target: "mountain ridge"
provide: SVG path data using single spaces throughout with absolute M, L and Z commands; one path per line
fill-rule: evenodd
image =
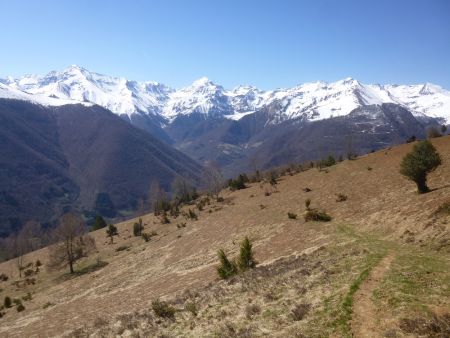
M 311 121 L 346 115 L 356 108 L 366 105 L 389 103 L 394 103 L 404 106 L 416 116 L 426 116 L 450 121 L 450 91 L 431 83 L 412 85 L 384 84 L 364 84 L 350 77 L 331 83 L 320 81 L 304 83 L 291 88 L 281 88 L 265 91 L 253 86 L 243 85 L 228 90 L 205 77 L 200 78 L 188 86 L 178 89 L 174 89 L 155 81 L 138 82 L 119 77 L 115 77 L 92 72 L 80 66 L 73 65 L 61 71 L 53 71 L 43 76 L 30 75 L 17 78 L 8 77 L 0 80 L 0 97 L 4 97 L 8 94 L 1 94 L 10 88 L 41 99 L 48 98 L 67 100 L 71 103 L 85 103 L 97 104 L 131 120 L 134 115 L 149 116 L 158 120 L 154 122 L 162 127 L 170 124 L 178 117 L 198 113 L 203 114 L 204 118 L 222 118 L 238 120 L 276 102 L 280 103 L 280 110 L 270 123 L 274 124 L 291 119 L 306 119 Z M 49 105 L 58 105 L 57 101 L 42 103 Z

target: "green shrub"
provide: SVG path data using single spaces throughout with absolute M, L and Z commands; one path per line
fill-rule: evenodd
M 32 300 L 32 296 L 30 292 L 28 292 L 24 297 L 23 295 L 22 300 L 27 301 L 28 301 Z
M 240 248 L 240 254 L 237 263 L 238 266 L 241 271 L 245 271 L 250 268 L 254 268 L 256 265 L 256 261 L 255 261 L 253 256 L 252 245 L 248 237 L 244 237 L 246 238 L 242 241 Z
M 25 309 L 24 305 L 20 303 L 16 308 L 17 312 L 21 312 L 25 310 Z
M 414 144 L 412 151 L 405 155 L 400 165 L 400 173 L 407 178 L 415 182 L 419 193 L 425 193 L 429 191 L 429 189 L 426 183 L 428 174 L 436 169 L 442 162 L 441 158 L 432 143 L 427 140 Z
M 186 223 L 185 222 L 181 222 L 183 223 L 177 224 L 177 228 L 180 229 L 186 227 Z
M 240 174 L 236 179 L 231 179 L 228 181 L 228 185 L 230 189 L 230 190 L 234 191 L 235 190 L 239 190 L 247 188 L 246 184 L 245 183 L 249 182 L 249 181 L 248 177 L 244 174 Z
M 307 210 L 304 215 L 304 218 L 306 222 L 311 221 L 319 221 L 326 222 L 331 221 L 332 218 L 324 211 L 320 211 L 313 209 L 309 209 L 311 210 Z
M 156 316 L 163 318 L 175 319 L 174 318 L 176 310 L 165 302 L 159 300 L 159 299 L 155 299 L 157 300 L 152 301 L 152 308 Z
M 348 197 L 347 196 L 347 195 L 340 193 L 336 194 L 337 198 L 336 197 L 336 202 L 341 202 L 346 201 Z
M 217 271 L 221 279 L 227 279 L 237 274 L 238 270 L 235 262 L 230 261 L 227 257 L 223 249 L 218 250 L 218 255 L 220 262 L 220 266 L 217 267 Z
M 92 231 L 98 230 L 106 227 L 107 225 L 106 221 L 104 220 L 102 216 L 98 215 L 95 218 L 94 224 L 92 225 L 91 230 Z
M 407 143 L 411 143 L 416 141 L 416 137 L 417 136 L 413 135 L 407 139 L 406 142 Z
M 0 281 L 7 281 L 9 278 L 6 274 L 2 273 L 0 275 Z
M 291 310 L 291 314 L 294 321 L 298 321 L 302 320 L 309 311 L 311 306 L 309 305 L 311 304 L 303 303 L 302 304 L 298 304 Z
M 329 155 L 326 159 L 323 159 L 319 161 L 317 166 L 320 168 L 324 167 L 328 167 L 332 166 L 336 164 L 336 161 L 333 155 Z
M 198 314 L 198 308 L 196 303 L 194 302 L 190 302 L 185 305 L 185 310 L 193 314 L 193 316 L 197 316 Z
M 151 235 L 148 233 L 144 233 L 143 231 L 142 235 L 141 235 L 145 242 L 149 242 L 151 238 Z
M 4 299 L 4 307 L 6 308 L 10 308 L 12 305 L 12 301 L 10 297 L 8 296 L 7 295 Z
M 305 206 L 306 210 L 310 210 L 311 198 L 310 200 L 309 198 L 305 200 Z
M 24 272 L 24 276 L 27 277 L 29 277 L 35 274 L 35 271 L 32 269 L 26 269 Z
M 195 220 L 199 219 L 198 218 L 197 214 L 192 210 L 190 209 L 188 209 L 188 218 Z
M 166 212 L 163 212 L 160 217 L 161 224 L 169 224 L 170 222 L 169 218 L 167 216 Z
M 290 212 L 288 212 L 288 218 L 291 219 L 297 219 L 297 214 Z

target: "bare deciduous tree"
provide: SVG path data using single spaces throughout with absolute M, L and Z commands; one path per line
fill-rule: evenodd
M 24 268 L 24 264 L 25 254 L 32 251 L 39 249 L 42 245 L 42 239 L 43 233 L 41 227 L 39 223 L 32 221 L 28 221 L 22 228 L 19 233 L 10 235 L 5 241 L 8 254 L 8 258 L 15 258 L 16 265 L 18 269 L 20 279 L 22 276 L 22 272 Z
M 181 204 L 182 203 L 186 203 L 190 202 L 198 197 L 198 195 L 194 186 L 184 178 L 178 176 L 173 180 L 172 185 L 172 192 L 174 200 Z
M 224 188 L 224 180 L 220 170 L 218 166 L 213 163 L 208 163 L 204 169 L 204 181 L 205 187 L 208 193 L 216 198 L 216 201 L 219 197 L 220 191 Z
M 59 226 L 53 232 L 55 244 L 49 247 L 49 262 L 48 264 L 50 268 L 61 268 L 68 265 L 71 273 L 74 273 L 73 264 L 81 258 L 86 256 L 95 249 L 95 242 L 93 238 L 86 234 L 85 225 L 83 220 L 79 215 L 72 213 L 66 213 L 61 217 Z
M 44 240 L 43 241 L 44 234 L 41 226 L 39 222 L 33 221 L 28 221 L 22 228 L 20 232 L 19 231 L 19 236 L 23 238 L 26 244 L 26 248 L 30 251 L 35 251 L 42 247 Z
M 169 200 L 165 191 L 162 189 L 157 181 L 153 180 L 150 187 L 149 195 L 151 207 L 151 209 L 157 217 L 161 212 L 166 211 L 168 210 Z

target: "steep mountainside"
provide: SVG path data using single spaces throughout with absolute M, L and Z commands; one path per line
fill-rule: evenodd
M 141 203 L 148 205 L 148 195 L 151 182 L 156 179 L 167 191 L 173 179 L 177 176 L 181 176 L 195 183 L 199 181 L 201 167 L 191 159 L 149 134 L 134 127 L 104 108 L 97 106 L 69 105 L 53 107 L 46 107 L 22 101 L 0 99 L 0 137 L 2 141 L 0 160 L 2 164 L 0 173 L 1 195 L 1 228 L 7 230 L 31 219 L 47 223 L 58 217 L 63 210 L 73 208 L 87 212 L 98 212 L 108 217 L 113 218 L 136 210 Z
M 19 313 L 15 307 L 3 309 L 4 314 L 0 321 L 0 336 L 11 337 L 43 336 L 96 337 L 261 337 L 397 337 L 401 338 L 420 337 L 445 338 L 450 334 L 450 185 L 450 135 L 432 140 L 444 163 L 427 177 L 431 192 L 418 195 L 415 184 L 399 174 L 400 161 L 415 143 L 405 144 L 341 162 L 324 170 L 313 168 L 304 171 L 293 165 L 291 171 L 277 178 L 275 188 L 267 181 L 248 184 L 246 189 L 221 192 L 222 201 L 204 198 L 182 208 L 183 212 L 194 211 L 198 219 L 169 216 L 170 224 L 151 214 L 141 215 L 145 233 L 153 234 L 149 242 L 133 235 L 133 219 L 117 224 L 119 234 L 111 245 L 104 229 L 89 233 L 96 239 L 97 251 L 76 264 L 74 276 L 68 276 L 68 267 L 55 271 L 44 268 L 49 258 L 47 248 L 25 256 L 24 264 L 34 264 L 38 258 L 43 265 L 30 277 L 19 278 L 16 260 L 0 263 L 0 272 L 9 277 L 7 281 L 0 280 L 3 295 L 22 300 L 25 310 Z M 222 248 L 230 260 L 240 255 L 240 244 L 246 235 L 252 242 L 256 267 L 225 280 L 219 279 L 217 251 Z M 333 218 L 330 222 L 304 222 L 305 199 L 311 199 L 311 208 L 323 210 Z M 32 278 L 36 283 L 26 283 Z
M 0 230 L 0 234 L 4 236 L 17 229 L 28 219 L 47 221 L 51 220 L 65 208 L 76 201 L 80 189 L 68 173 L 69 165 L 60 142 L 56 119 L 47 108 L 22 101 L 6 100 L 0 99 Z

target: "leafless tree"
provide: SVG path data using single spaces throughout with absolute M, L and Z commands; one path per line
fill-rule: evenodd
M 206 190 L 208 193 L 216 198 L 216 201 L 219 197 L 220 191 L 224 188 L 224 179 L 219 168 L 216 164 L 212 163 L 208 163 L 204 168 L 204 182 Z
M 157 216 L 163 211 L 165 210 L 169 201 L 166 192 L 162 189 L 157 181 L 153 180 L 151 184 L 149 194 L 151 210 L 153 210 L 154 214 Z
M 19 272 L 19 277 L 22 277 L 22 272 L 24 265 L 25 254 L 38 249 L 42 247 L 43 243 L 43 232 L 39 223 L 33 221 L 29 221 L 23 226 L 19 232 L 11 235 L 1 241 L 1 248 L 4 252 L 4 259 L 14 259 Z
M 51 268 L 61 268 L 68 265 L 71 274 L 75 272 L 73 266 L 75 262 L 83 257 L 85 257 L 91 252 L 95 250 L 95 242 L 93 238 L 86 234 L 84 221 L 79 215 L 72 213 L 66 213 L 61 217 L 59 226 L 53 232 L 55 244 L 49 247 L 49 261 L 48 266 Z
M 172 189 L 173 197 L 175 201 L 178 201 L 178 203 L 187 203 L 191 201 L 197 197 L 197 193 L 195 187 L 189 182 L 185 179 L 181 177 L 178 176 L 173 180 L 172 185 Z
M 20 232 L 19 231 L 19 236 L 22 237 L 25 243 L 26 247 L 29 251 L 33 251 L 37 250 L 42 247 L 44 242 L 43 238 L 44 234 L 41 227 L 40 223 L 33 221 L 28 221 L 22 228 Z
M 25 255 L 28 251 L 28 249 L 26 241 L 24 237 L 19 233 L 20 234 L 14 234 L 9 236 L 8 240 L 8 244 L 10 252 L 10 253 L 14 258 L 15 256 L 15 263 L 17 268 L 19 272 L 19 276 L 21 279 L 22 275 L 22 272 L 24 268 L 24 263 Z

